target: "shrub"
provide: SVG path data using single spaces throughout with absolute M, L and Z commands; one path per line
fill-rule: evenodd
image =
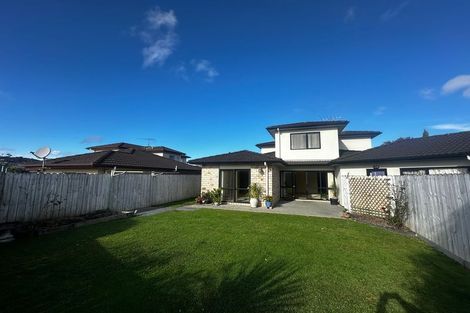
M 273 201 L 273 197 L 268 195 L 266 195 L 262 198 L 266 201 L 272 202 Z
M 409 216 L 409 207 L 405 184 L 403 183 L 398 183 L 400 184 L 391 186 L 391 200 L 388 206 L 385 211 L 386 215 L 386 219 L 389 224 L 393 226 L 398 228 L 402 228 L 405 224 Z
M 196 203 L 201 204 L 207 204 L 212 202 L 211 196 L 211 192 L 202 192 L 200 196 L 199 196 L 195 199 Z
M 262 191 L 262 187 L 259 184 L 255 183 L 249 186 L 249 194 L 250 198 L 254 198 L 259 199 L 261 195 Z
M 216 204 L 220 204 L 221 202 L 222 194 L 222 190 L 220 188 L 216 188 L 209 192 L 212 202 Z

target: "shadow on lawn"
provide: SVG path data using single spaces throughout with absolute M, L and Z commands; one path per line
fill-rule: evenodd
M 0 260 L 0 267 L 10 265 L 10 270 L 1 272 L 0 289 L 5 291 L 0 294 L 0 303 L 6 303 L 5 312 L 146 312 L 274 312 L 299 311 L 302 306 L 301 282 L 297 276 L 298 269 L 284 261 L 266 261 L 262 259 L 231 264 L 224 267 L 195 272 L 183 257 L 186 252 L 169 252 L 158 249 L 158 243 L 150 248 L 137 245 L 132 230 L 124 235 L 130 241 L 124 245 L 121 239 L 114 242 L 111 234 L 129 230 L 136 223 L 130 219 L 97 227 L 92 227 L 74 232 L 57 234 L 49 238 L 43 237 L 32 242 L 18 243 L 17 248 L 13 245 L 2 253 L 16 256 Z M 106 240 L 106 249 L 102 243 Z
M 408 277 L 408 285 L 411 285 L 409 301 L 407 301 L 397 293 L 393 292 L 385 293 L 381 294 L 377 304 L 377 313 L 385 313 L 389 304 L 395 308 L 396 305 L 406 312 L 469 312 L 470 304 L 470 271 L 440 252 L 433 249 L 427 249 L 426 252 L 410 256 L 410 259 L 414 265 L 415 269 L 413 273 Z M 469 209 L 462 207 L 452 214 L 438 226 L 442 233 L 435 238 L 447 238 L 446 232 L 455 231 L 460 228 L 460 232 L 464 232 L 463 225 L 458 217 L 457 211 Z
M 402 295 L 396 292 L 385 292 L 381 294 L 378 300 L 376 308 L 376 313 L 384 313 L 399 310 L 409 313 L 440 312 L 467 312 L 470 305 L 470 276 L 467 270 L 460 265 L 450 260 L 442 254 L 436 251 L 428 251 L 430 252 L 412 256 L 411 259 L 415 266 L 416 270 L 404 279 L 408 280 L 407 284 L 409 292 L 406 298 Z

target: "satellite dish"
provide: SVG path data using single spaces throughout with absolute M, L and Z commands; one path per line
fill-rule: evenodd
M 50 155 L 51 151 L 52 150 L 48 147 L 41 147 L 34 153 L 33 154 L 38 158 L 44 159 L 45 158 Z
M 37 158 L 42 159 L 42 170 L 44 173 L 45 163 L 46 157 L 50 155 L 51 151 L 52 150 L 48 147 L 42 147 L 34 152 L 30 152 Z

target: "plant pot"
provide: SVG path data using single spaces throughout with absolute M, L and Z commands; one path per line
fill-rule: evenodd
M 254 198 L 250 198 L 250 207 L 255 208 L 258 206 L 258 199 Z
M 339 204 L 338 199 L 339 198 L 331 197 L 330 200 L 330 204 L 333 205 L 337 205 Z
M 265 204 L 266 208 L 271 208 L 272 206 L 272 202 L 270 201 L 265 201 Z

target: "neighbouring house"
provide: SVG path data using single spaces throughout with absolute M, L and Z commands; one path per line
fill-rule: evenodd
M 125 143 L 116 143 L 113 144 L 97 146 L 86 148 L 94 152 L 46 160 L 45 167 L 45 171 L 51 173 L 86 173 L 90 174 L 109 173 L 171 173 L 200 174 L 202 168 L 186 163 L 187 154 L 165 147 L 147 147 Z M 29 171 L 42 171 L 41 164 L 24 164 L 23 167 Z M 173 157 L 167 155 L 171 153 Z
M 156 155 L 166 158 L 181 162 L 186 162 L 190 157 L 184 153 L 180 151 L 163 146 L 144 146 L 132 144 L 122 142 L 120 143 L 116 143 L 94 146 L 89 147 L 86 149 L 96 152 L 113 150 L 114 151 L 125 151 L 131 149 L 149 151 Z
M 24 171 L 23 164 L 31 163 L 32 164 L 38 164 L 41 162 L 35 159 L 9 155 L 0 155 L 0 173 L 7 172 L 22 172 Z
M 256 182 L 264 188 L 264 194 L 272 195 L 274 202 L 285 199 L 326 200 L 334 195 L 335 186 L 339 187 L 341 175 L 384 175 L 457 173 L 466 172 L 470 166 L 467 156 L 470 152 L 470 132 L 426 137 L 399 141 L 375 148 L 372 147 L 372 139 L 382 133 L 378 131 L 366 131 L 344 130 L 349 122 L 344 120 L 316 121 L 269 126 L 267 130 L 274 140 L 257 144 L 261 153 L 245 150 L 196 159 L 189 161 L 202 166 L 201 193 L 217 188 L 221 188 L 224 202 L 248 202 L 248 186 Z

